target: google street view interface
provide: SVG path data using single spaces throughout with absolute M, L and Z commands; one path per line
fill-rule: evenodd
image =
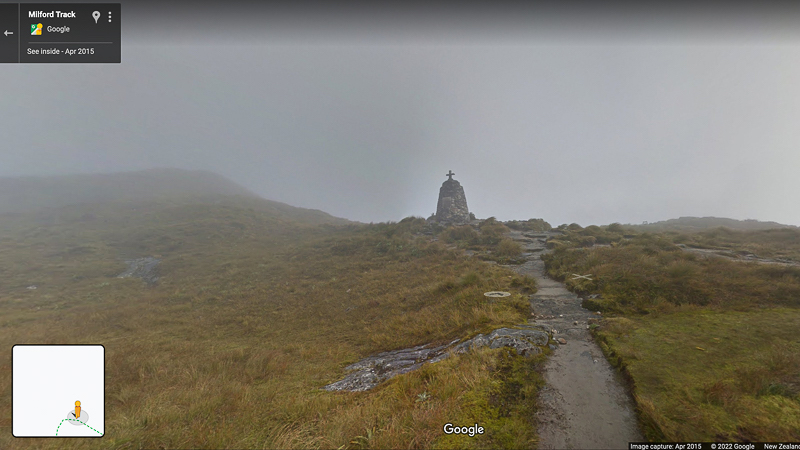
M 800 131 L 800 4 L 763 2 L 691 6 L 615 3 L 243 2 L 0 2 L 0 350 L 0 399 L 8 412 L 0 420 L 0 449 L 221 448 L 454 448 L 800 450 Z

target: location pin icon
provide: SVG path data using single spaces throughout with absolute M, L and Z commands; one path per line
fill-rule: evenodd
M 101 14 L 99 11 L 94 11 L 92 14 L 92 16 L 97 24 L 98 22 L 99 17 L 100 19 Z

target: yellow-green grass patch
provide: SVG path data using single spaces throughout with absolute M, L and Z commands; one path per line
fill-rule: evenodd
M 0 268 L 4 277 L 0 289 L 0 346 L 9 349 L 16 343 L 94 343 L 106 347 L 106 384 L 105 437 L 101 439 L 13 439 L 10 414 L 0 417 L 0 448 L 331 448 L 361 446 L 385 448 L 432 447 L 443 434 L 441 428 L 448 420 L 473 420 L 470 400 L 492 391 L 494 384 L 516 375 L 516 370 L 495 371 L 504 364 L 498 351 L 456 358 L 396 378 L 367 393 L 327 392 L 320 387 L 344 377 L 343 367 L 373 353 L 428 343 L 442 343 L 526 321 L 528 311 L 516 296 L 494 302 L 482 295 L 487 291 L 532 292 L 536 284 L 513 276 L 510 271 L 471 259 L 418 232 L 425 227 L 424 221 L 409 218 L 397 224 L 329 226 L 306 223 L 286 212 L 279 214 L 253 200 L 226 200 L 214 203 L 168 201 L 123 203 L 77 207 L 33 215 L 4 216 L 0 224 Z M 150 288 L 138 279 L 115 278 L 125 267 L 124 258 L 155 256 L 161 259 L 158 283 Z M 1 404 L 11 410 L 11 361 L 0 362 Z M 521 434 L 517 442 L 499 430 L 486 444 L 530 442 L 533 434 Z M 501 428 L 518 420 L 510 417 L 495 419 Z
M 672 441 L 710 441 L 715 440 L 738 441 L 795 441 L 800 439 L 800 340 L 796 332 L 800 327 L 800 309 L 774 308 L 744 312 L 704 310 L 694 307 L 684 311 L 652 317 L 610 318 L 596 331 L 604 349 L 614 361 L 623 366 L 635 385 L 635 394 L 647 435 L 650 439 Z

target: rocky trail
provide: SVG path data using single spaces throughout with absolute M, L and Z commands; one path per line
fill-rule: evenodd
M 546 251 L 545 240 L 557 233 L 537 233 L 512 231 L 508 236 L 523 245 L 527 261 L 523 265 L 507 266 L 518 273 L 535 278 L 539 287 L 538 292 L 531 297 L 533 315 L 530 323 L 544 326 L 560 344 L 546 362 L 544 368 L 545 386 L 540 393 L 540 407 L 538 417 L 539 449 L 628 448 L 628 442 L 640 442 L 644 440 L 638 427 L 634 403 L 617 371 L 610 365 L 589 333 L 588 321 L 597 315 L 581 307 L 581 300 L 561 283 L 547 277 L 540 255 Z
M 639 430 L 633 401 L 617 371 L 609 364 L 588 331 L 589 320 L 598 316 L 581 307 L 581 300 L 561 283 L 546 277 L 541 255 L 547 251 L 545 241 L 557 232 L 527 233 L 512 231 L 508 236 L 524 245 L 526 262 L 521 265 L 505 266 L 516 272 L 536 279 L 539 291 L 530 297 L 533 314 L 528 323 L 511 328 L 501 328 L 460 343 L 456 340 L 442 346 L 426 345 L 385 352 L 365 358 L 344 368 L 347 376 L 322 388 L 331 391 L 365 391 L 392 377 L 418 369 L 424 364 L 435 363 L 454 354 L 485 346 L 495 348 L 507 346 L 515 348 L 520 354 L 539 353 L 549 344 L 553 351 L 544 364 L 545 387 L 540 391 L 538 419 L 539 449 L 622 449 L 628 447 L 628 442 L 640 442 L 644 440 Z M 547 343 L 557 341 L 557 346 Z

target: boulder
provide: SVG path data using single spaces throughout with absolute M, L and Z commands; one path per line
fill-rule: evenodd
M 488 335 L 480 334 L 456 345 L 457 339 L 446 345 L 434 347 L 423 345 L 411 348 L 379 353 L 361 360 L 344 368 L 350 373 L 342 380 L 326 385 L 323 389 L 330 391 L 367 391 L 383 381 L 398 375 L 418 369 L 425 363 L 435 363 L 447 358 L 452 354 L 459 354 L 483 347 L 495 348 L 508 347 L 514 348 L 519 355 L 530 356 L 542 353 L 542 347 L 547 345 L 550 337 L 543 327 L 536 325 L 524 325 L 523 329 L 504 328 L 496 329 Z

